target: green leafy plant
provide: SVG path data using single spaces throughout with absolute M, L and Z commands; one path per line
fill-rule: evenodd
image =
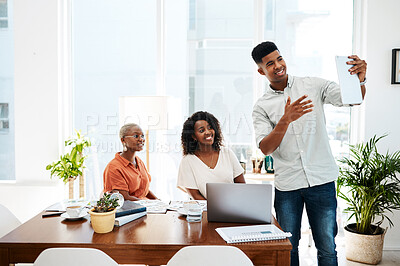
M 116 198 L 111 198 L 111 194 L 104 194 L 102 198 L 99 199 L 94 207 L 94 212 L 105 213 L 103 212 L 108 212 L 113 210 L 117 207 L 119 206 L 118 199 Z
M 387 135 L 379 137 L 374 136 L 368 142 L 355 145 L 350 145 L 350 157 L 339 160 L 341 164 L 339 177 L 337 183 L 337 188 L 338 196 L 346 201 L 348 206 L 344 211 L 351 214 L 349 218 L 355 217 L 356 223 L 356 229 L 358 233 L 367 234 L 378 234 L 383 231 L 379 227 L 386 218 L 391 226 L 393 226 L 392 220 L 385 214 L 390 213 L 394 210 L 400 209 L 400 181 L 396 174 L 400 172 L 400 151 L 390 154 L 380 154 L 377 149 L 376 143 Z M 381 218 L 374 224 L 376 218 Z
M 74 178 L 81 175 L 84 168 L 84 162 L 87 156 L 82 155 L 85 148 L 91 146 L 90 140 L 83 135 L 80 131 L 76 131 L 76 136 L 71 137 L 65 141 L 65 146 L 67 147 L 71 146 L 72 147 L 70 152 L 60 156 L 60 160 L 54 162 L 46 166 L 46 170 L 51 170 L 51 177 L 56 176 L 63 180 L 64 184 L 68 182 L 70 178 Z

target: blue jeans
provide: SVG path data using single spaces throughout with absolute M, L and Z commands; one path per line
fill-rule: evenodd
M 278 222 L 284 231 L 291 232 L 292 236 L 289 239 L 292 245 L 291 256 L 291 266 L 299 266 L 298 246 L 301 235 L 301 224 L 303 208 L 305 206 L 315 245 L 317 249 L 318 265 L 326 266 L 337 265 L 337 255 L 335 241 L 335 237 L 337 233 L 336 212 L 337 204 L 335 186 L 334 182 L 321 185 L 290 191 L 280 191 L 275 188 L 275 200 L 274 205 Z

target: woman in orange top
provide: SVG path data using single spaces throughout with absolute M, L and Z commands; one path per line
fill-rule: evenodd
M 157 197 L 151 192 L 149 188 L 151 177 L 146 168 L 143 162 L 139 157 L 135 156 L 135 153 L 142 150 L 145 141 L 143 132 L 137 124 L 130 123 L 121 127 L 120 132 L 120 137 L 123 147 L 123 151 L 116 153 L 115 157 L 106 167 L 103 175 L 104 187 L 103 192 L 117 191 L 124 196 L 124 199 L 134 201 L 142 199 L 157 199 Z

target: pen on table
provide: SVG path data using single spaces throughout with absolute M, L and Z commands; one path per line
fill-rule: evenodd
M 50 217 L 59 216 L 65 212 L 66 211 L 61 211 L 63 212 L 54 212 L 42 214 L 42 218 Z

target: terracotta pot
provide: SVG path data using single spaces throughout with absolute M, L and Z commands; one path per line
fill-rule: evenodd
M 381 229 L 382 233 L 375 235 L 369 235 L 361 234 L 354 232 L 355 224 L 350 224 L 345 227 L 346 249 L 346 258 L 352 261 L 375 265 L 379 263 L 382 258 L 382 254 L 385 232 L 385 230 Z
M 116 209 L 113 210 L 113 211 L 102 213 L 92 211 L 95 209 L 93 209 L 89 211 L 91 219 L 91 224 L 93 228 L 96 233 L 107 233 L 112 231 L 114 226 Z

